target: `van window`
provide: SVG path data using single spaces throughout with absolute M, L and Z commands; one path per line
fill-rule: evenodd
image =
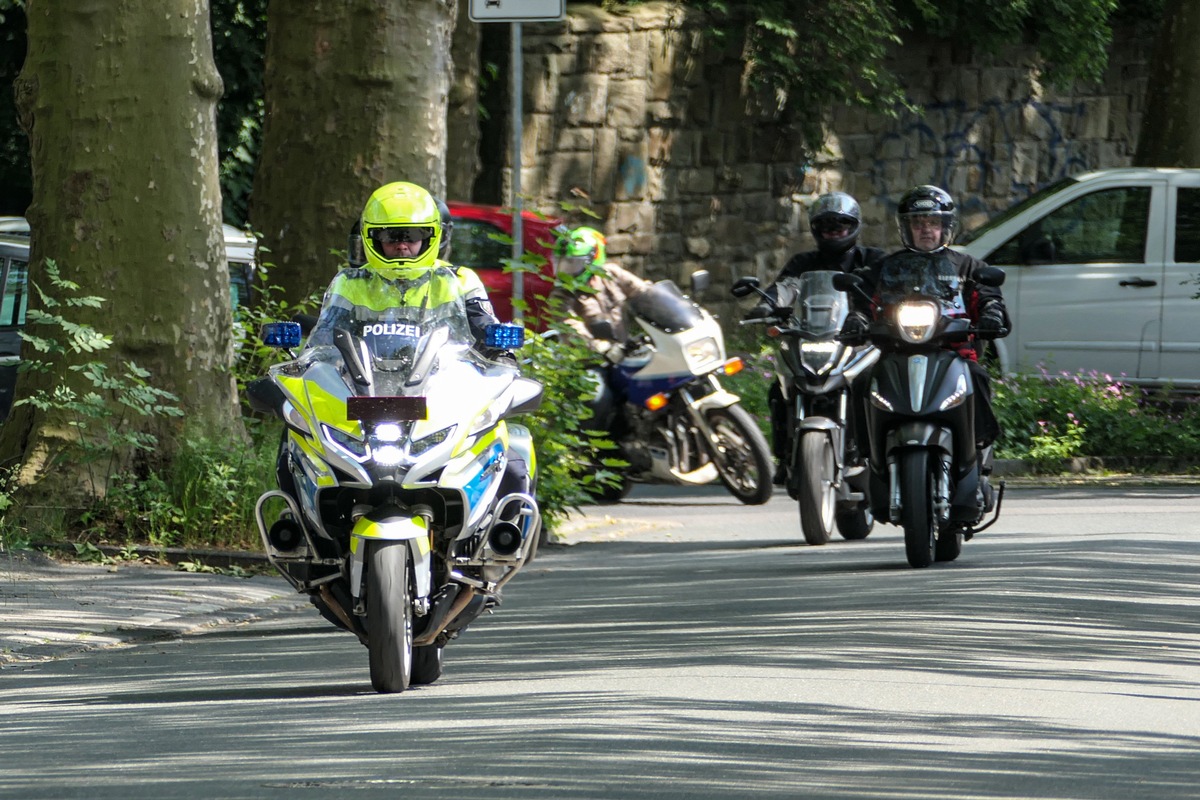
M 1098 191 L 1079 198 L 1056 210 L 1029 226 L 991 254 L 987 260 L 994 264 L 1115 263 L 1140 263 L 1144 261 L 1151 190 L 1149 186 L 1133 186 Z
M 27 297 L 26 286 L 28 266 L 26 261 L 11 258 L 5 282 L 3 300 L 0 306 L 0 327 L 14 326 L 24 325 L 27 305 Z
M 452 236 L 452 249 L 449 260 L 456 265 L 467 267 L 474 270 L 497 270 L 503 267 L 503 259 L 512 259 L 512 244 L 507 244 L 490 237 L 494 235 L 501 235 L 511 239 L 497 226 L 478 220 L 455 218 Z
M 1181 187 L 1177 190 L 1174 260 L 1179 263 L 1189 263 L 1200 262 L 1200 189 Z

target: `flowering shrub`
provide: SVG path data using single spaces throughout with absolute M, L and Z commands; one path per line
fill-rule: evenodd
M 1151 457 L 1200 458 L 1200 406 L 1191 399 L 1164 390 L 1151 395 L 1110 375 L 1093 372 L 1080 374 L 1061 373 L 1053 374 L 1043 369 L 1040 375 L 994 377 L 992 383 L 995 409 L 1005 433 L 997 446 L 997 458 L 1024 458 L 1036 463 L 1078 456 L 1145 458 Z

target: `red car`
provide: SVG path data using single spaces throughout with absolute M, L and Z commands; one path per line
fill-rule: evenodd
M 497 316 L 504 322 L 512 319 L 513 274 L 504 270 L 504 261 L 512 259 L 512 245 L 494 239 L 493 235 L 502 235 L 511 240 L 513 217 L 508 208 L 447 201 L 453 222 L 451 262 L 475 270 L 487 288 Z M 552 250 L 556 237 L 552 230 L 563 221 L 553 218 L 545 218 L 527 210 L 522 213 L 524 251 L 546 259 L 537 272 L 525 272 L 523 279 L 523 295 L 528 306 L 526 316 L 532 318 L 525 323 L 532 328 L 540 328 L 532 322 L 540 316 L 544 300 L 553 288 Z

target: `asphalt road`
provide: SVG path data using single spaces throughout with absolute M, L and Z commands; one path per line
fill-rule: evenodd
M 795 506 L 780 495 L 761 508 L 745 508 L 713 489 L 639 491 L 621 505 L 596 510 L 572 524 L 569 545 L 551 548 L 507 587 L 504 606 L 446 649 L 447 673 L 437 684 L 386 697 L 370 692 L 364 648 L 304 610 L 177 639 L 100 651 L 0 672 L 0 798 L 463 798 L 1120 798 L 1200 797 L 1200 533 L 1196 487 L 1169 489 L 1013 491 L 998 525 L 966 545 L 960 561 L 919 571 L 906 566 L 899 529 L 881 525 L 865 542 L 801 546 Z

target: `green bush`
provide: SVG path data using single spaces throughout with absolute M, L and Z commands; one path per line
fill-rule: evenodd
M 1094 372 L 1078 374 L 1044 372 L 1040 375 L 993 377 L 994 406 L 1005 433 L 997 445 L 997 457 L 1027 459 L 1044 466 L 1074 456 L 1145 459 L 1157 458 L 1200 459 L 1200 408 L 1195 401 L 1166 390 L 1148 393 L 1107 375 Z
M 738 356 L 742 358 L 745 367 L 742 371 L 722 379 L 722 384 L 726 389 L 739 396 L 741 406 L 754 417 L 759 426 L 770 442 L 771 438 L 768 394 L 770 387 L 777 379 L 778 368 L 777 355 L 772 342 L 765 334 L 763 326 L 753 326 L 749 328 L 738 328 L 735 332 L 726 334 L 726 350 L 729 357 Z

